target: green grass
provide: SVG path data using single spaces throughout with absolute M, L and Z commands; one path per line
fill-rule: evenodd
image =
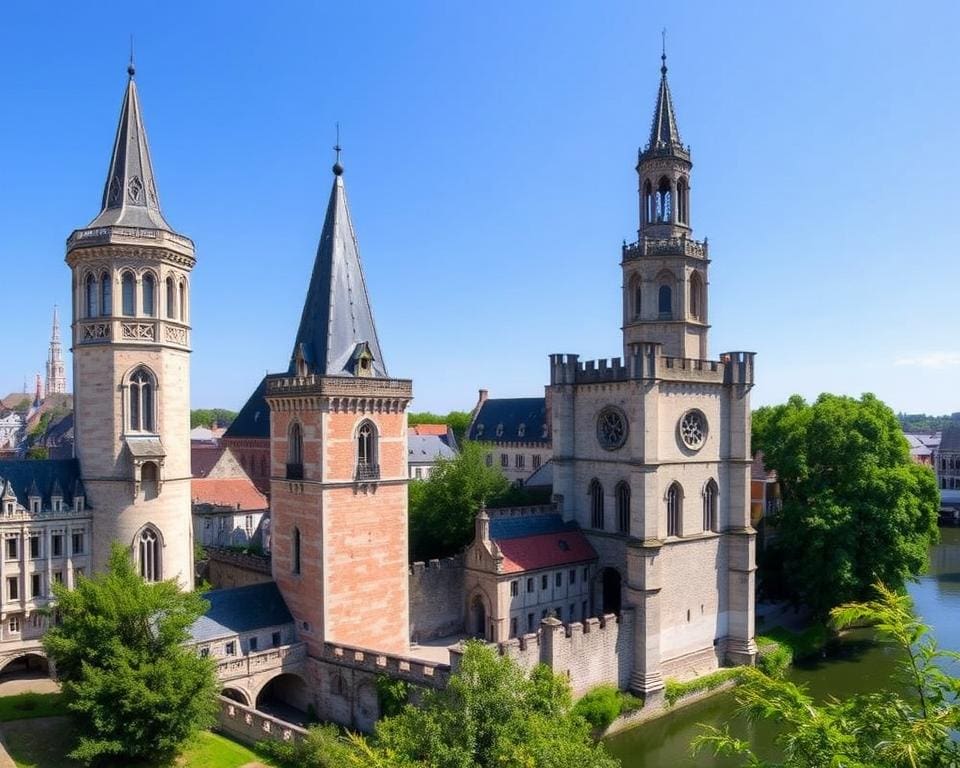
M 64 715 L 68 713 L 61 693 L 44 693 L 26 692 L 19 694 L 0 697 L 0 722 L 4 722 L 23 719 Z
M 772 628 L 756 638 L 757 645 L 762 650 L 764 646 L 777 645 L 784 646 L 790 650 L 793 660 L 801 660 L 819 654 L 830 639 L 830 631 L 824 623 L 815 623 L 799 632 L 794 632 L 779 626 Z
M 737 667 L 731 668 L 722 668 L 712 673 L 700 676 L 691 680 L 683 682 L 672 679 L 665 680 L 665 700 L 670 707 L 679 700 L 689 695 L 705 691 L 714 690 L 730 680 L 735 680 L 740 676 L 742 668 Z

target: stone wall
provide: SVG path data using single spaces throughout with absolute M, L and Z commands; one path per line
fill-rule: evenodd
M 233 738 L 249 745 L 255 745 L 258 741 L 269 740 L 284 741 L 301 740 L 306 734 L 306 730 L 300 727 L 241 704 L 231 699 L 219 696 L 218 729 Z
M 464 609 L 465 601 L 463 557 L 459 556 L 440 560 L 433 559 L 426 563 L 416 562 L 411 565 L 409 576 L 410 631 L 412 642 L 421 642 L 460 633 L 464 630 Z
M 205 548 L 208 560 L 206 577 L 215 589 L 231 588 L 272 581 L 269 557 L 241 553 L 228 550 L 212 548 Z

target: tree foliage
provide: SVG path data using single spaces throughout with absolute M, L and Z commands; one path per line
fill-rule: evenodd
M 408 425 L 429 424 L 444 424 L 451 428 L 458 444 L 463 444 L 471 419 L 471 413 L 463 411 L 452 411 L 445 415 L 441 415 L 430 412 L 417 412 L 408 414 Z
M 191 429 L 198 427 L 204 427 L 211 428 L 215 426 L 225 427 L 229 427 L 237 416 L 236 412 L 230 410 L 218 408 L 212 409 L 197 409 L 191 410 L 191 419 L 190 421 Z
M 912 414 L 898 413 L 897 418 L 905 432 L 929 432 L 931 433 L 944 430 L 953 423 L 960 423 L 960 412 L 955 412 L 950 415 L 936 416 L 925 414 Z
M 78 720 L 81 740 L 71 756 L 88 763 L 104 758 L 132 759 L 173 756 L 188 738 L 213 724 L 219 688 L 212 659 L 202 658 L 185 644 L 191 624 L 204 612 L 207 604 L 198 594 L 182 592 L 174 581 L 146 583 L 136 572 L 126 549 L 116 543 L 111 552 L 108 570 L 91 578 L 80 578 L 73 591 L 56 582 L 53 586 L 59 623 L 44 636 L 44 646 L 56 665 L 68 707 Z
M 822 616 L 836 604 L 868 598 L 872 582 L 879 580 L 897 589 L 926 567 L 928 546 L 937 540 L 938 491 L 932 469 L 913 463 L 901 429 L 893 412 L 872 394 L 856 399 L 823 393 L 812 406 L 796 395 L 783 405 L 761 408 L 753 416 L 754 449 L 762 451 L 766 468 L 775 470 L 781 487 L 782 510 L 769 516 L 777 535 L 765 554 L 764 581 L 779 585 L 787 597 L 807 605 Z
M 833 699 L 818 705 L 802 686 L 769 677 L 755 669 L 746 669 L 736 695 L 741 711 L 752 720 L 767 719 L 779 721 L 784 731 L 776 738 L 784 759 L 778 762 L 762 761 L 744 741 L 732 737 L 726 729 L 708 728 L 694 743 L 695 750 L 710 748 L 718 755 L 743 757 L 742 765 L 757 768 L 820 768 L 827 765 L 842 768 L 945 768 L 960 765 L 960 745 L 952 738 L 960 726 L 960 679 L 948 675 L 942 668 L 960 661 L 960 654 L 939 649 L 928 628 L 914 615 L 909 597 L 877 584 L 875 599 L 860 603 L 848 603 L 830 612 L 837 628 L 870 623 L 879 634 L 896 645 L 903 657 L 897 669 L 901 684 L 891 692 L 865 694 L 841 701 Z

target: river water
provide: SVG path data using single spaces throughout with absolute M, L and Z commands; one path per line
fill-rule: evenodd
M 729 726 L 733 735 L 750 741 L 761 755 L 772 759 L 776 754 L 773 745 L 775 727 L 767 721 L 753 724 L 735 714 L 735 701 L 731 692 L 725 692 L 613 737 L 606 741 L 609 751 L 621 760 L 623 768 L 648 768 L 669 767 L 726 768 L 743 764 L 738 760 L 722 760 L 704 751 L 694 759 L 690 752 L 690 743 L 702 730 L 702 725 Z M 851 633 L 828 658 L 794 668 L 789 673 L 789 679 L 807 686 L 814 697 L 821 699 L 830 695 L 841 698 L 857 693 L 881 690 L 895 684 L 891 680 L 895 665 L 894 651 L 888 646 L 871 642 L 865 633 Z M 936 640 L 945 649 L 960 650 L 960 528 L 941 528 L 941 542 L 930 550 L 929 572 L 909 588 L 919 615 L 933 627 Z

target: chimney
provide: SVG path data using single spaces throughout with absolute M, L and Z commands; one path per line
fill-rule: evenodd
M 488 390 L 483 388 L 479 389 L 479 394 L 477 406 L 478 409 L 488 398 Z

